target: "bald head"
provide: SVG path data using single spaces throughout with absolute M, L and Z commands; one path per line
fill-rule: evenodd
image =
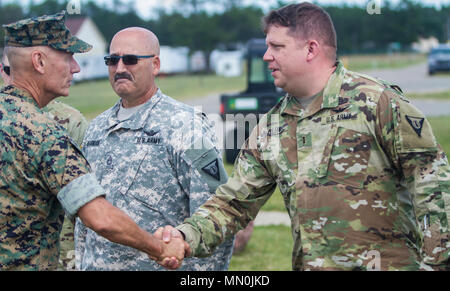
M 136 54 L 146 54 L 151 53 L 159 56 L 160 52 L 160 48 L 159 41 L 156 35 L 151 31 L 147 29 L 139 27 L 129 27 L 131 28 L 126 28 L 116 33 L 113 38 L 111 42 L 110 51 L 111 55 L 113 53 L 120 54 L 120 52 L 112 52 L 115 48 L 114 45 L 118 43 L 128 42 L 128 44 L 132 47 Z
M 113 90 L 122 98 L 122 105 L 127 108 L 136 106 L 142 104 L 150 99 L 157 91 L 157 87 L 155 83 L 155 77 L 159 74 L 160 62 L 159 56 L 160 52 L 160 48 L 158 39 L 154 33 L 144 28 L 136 27 L 130 27 L 117 32 L 111 41 L 110 48 L 110 55 L 115 56 L 121 56 L 132 55 L 139 56 L 137 63 L 133 63 L 125 62 L 121 59 L 115 64 L 108 65 L 109 77 Z

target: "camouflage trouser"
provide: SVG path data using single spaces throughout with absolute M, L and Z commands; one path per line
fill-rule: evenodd
M 60 256 L 59 261 L 58 270 L 75 270 L 75 261 L 74 238 L 74 225 L 69 219 L 65 218 L 63 226 L 60 237 Z

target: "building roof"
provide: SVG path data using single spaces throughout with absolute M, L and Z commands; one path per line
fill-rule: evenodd
M 85 17 L 78 17 L 74 18 L 66 18 L 65 24 L 72 34 L 73 35 L 77 35 L 77 34 L 83 23 L 87 18 Z

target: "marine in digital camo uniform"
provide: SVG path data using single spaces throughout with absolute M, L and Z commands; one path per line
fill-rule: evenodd
M 88 123 L 82 114 L 76 109 L 64 103 L 57 101 L 53 101 L 43 108 L 43 111 L 48 113 L 51 119 L 53 119 L 67 130 L 69 135 L 78 145 L 82 145 L 83 138 L 88 125 Z M 60 237 L 61 239 L 60 264 L 59 269 L 64 270 L 69 270 L 74 269 L 75 258 L 74 249 L 74 235 L 73 224 L 69 219 L 65 219 L 64 222 Z M 10 73 L 3 70 L 2 69 L 1 74 L 5 86 L 11 84 Z M 9 62 L 5 52 L 4 51 L 2 58 L 2 65 L 9 67 Z
M 339 62 L 333 64 L 336 50 L 335 33 L 331 18 L 324 10 L 316 5 L 305 2 L 289 5 L 272 11 L 263 19 L 268 49 L 263 59 L 268 63 L 276 84 L 288 93 L 260 122 L 249 138 L 239 156 L 228 183 L 219 187 L 214 198 L 201 207 L 199 211 L 177 228 L 184 233 L 194 255 L 207 255 L 224 237 L 237 231 L 253 219 L 278 184 L 291 219 L 294 242 L 292 265 L 294 270 L 425 270 L 448 268 L 450 247 L 448 223 L 450 204 L 450 171 L 447 158 L 435 139 L 429 121 L 403 96 L 398 87 L 368 76 L 349 71 Z
M 1 226 L 0 237 L 0 269 L 25 269 L 32 270 L 56 268 L 59 249 L 59 234 L 64 216 L 64 212 L 56 197 L 60 189 L 82 173 L 88 173 L 89 169 L 87 164 L 80 163 L 75 159 L 78 149 L 72 146 L 70 141 L 58 125 L 40 109 L 33 97 L 26 91 L 10 86 L 2 87 L 0 103 L 1 137 L 2 148 L 1 159 L 2 169 L 0 179 Z M 7 45 L 20 46 L 45 45 L 42 39 L 37 40 L 25 37 L 27 32 L 22 27 L 28 25 L 24 22 L 20 22 L 5 27 L 6 31 Z M 44 27 L 32 27 L 39 24 L 30 23 L 30 30 L 34 28 L 36 34 Z M 40 160 L 35 158 L 35 153 L 39 153 L 42 149 L 46 149 Z M 60 47 L 71 47 L 73 43 L 67 44 L 59 43 Z M 43 25 L 49 24 L 43 19 L 39 19 Z M 52 42 L 57 43 L 61 40 L 57 38 Z M 48 30 L 54 28 L 49 25 Z M 36 131 L 43 134 L 36 135 Z M 87 49 L 81 47 L 77 50 Z M 72 48 L 75 52 L 78 48 Z
M 134 234 L 147 241 L 140 240 L 136 243 L 120 234 L 114 237 L 115 240 L 141 247 L 151 252 L 153 240 L 151 235 L 140 230 L 130 219 L 103 201 L 104 191 L 97 183 L 94 175 L 90 173 L 90 168 L 77 146 L 72 143 L 65 130 L 40 109 L 38 102 L 42 96 L 36 97 L 27 91 L 11 85 L 2 88 L 0 92 L 0 161 L 1 165 L 0 182 L 0 270 L 53 270 L 57 268 L 59 253 L 59 236 L 64 216 L 63 208 L 69 216 L 82 215 L 82 219 L 92 227 L 100 230 L 99 225 L 92 222 L 96 213 L 105 211 L 113 214 L 114 219 L 119 218 L 121 223 L 112 223 L 117 226 L 125 222 L 127 230 L 137 230 Z M 54 15 L 27 19 L 5 26 L 6 31 L 5 42 L 7 46 L 16 47 L 44 46 L 70 53 L 84 52 L 90 49 L 90 45 L 70 35 L 64 24 L 64 12 Z M 164 244 L 159 243 L 162 252 L 166 252 Z M 114 229 L 108 225 L 109 230 Z
M 207 117 L 193 108 L 164 95 L 154 84 L 148 89 L 156 91 L 140 105 L 131 107 L 134 113 L 128 117 L 121 116 L 127 96 L 122 96 L 116 105 L 100 115 L 90 123 L 83 145 L 83 149 L 100 183 L 108 192 L 107 199 L 134 219 L 139 226 L 149 232 L 154 232 L 161 226 L 169 224 L 174 226 L 180 224 L 213 194 L 218 186 L 226 182 L 228 177 L 224 168 L 213 127 Z M 164 270 L 157 264 L 150 261 L 134 249 L 109 242 L 85 227 L 78 220 L 75 227 L 76 267 L 82 270 Z M 215 250 L 214 254 L 207 258 L 189 258 L 184 260 L 180 270 L 209 271 L 223 271 L 228 269 L 233 247 L 233 238 L 230 238 Z M 111 53 L 118 51 L 124 55 L 129 52 L 116 44 L 127 36 L 134 36 L 125 42 L 132 49 L 140 48 L 144 38 L 153 44 L 153 50 L 137 51 L 141 54 L 158 54 L 159 48 L 156 36 L 149 31 L 139 28 L 128 28 L 117 33 L 111 44 Z M 139 69 L 145 66 L 146 73 L 153 70 L 143 61 L 133 65 L 120 67 L 120 73 L 133 75 L 127 83 L 151 82 L 147 78 L 140 78 Z M 114 76 L 119 70 L 119 64 L 110 66 L 110 75 Z M 135 39 L 142 40 L 140 45 L 134 43 Z M 114 89 L 114 77 L 112 83 Z

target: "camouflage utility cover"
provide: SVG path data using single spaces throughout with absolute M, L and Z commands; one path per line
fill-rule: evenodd
M 212 126 L 206 117 L 189 106 L 174 100 L 158 91 L 155 95 L 128 119 L 121 121 L 117 118 L 120 102 L 90 122 L 83 145 L 83 149 L 100 183 L 107 191 L 107 200 L 130 216 L 143 230 L 153 233 L 160 227 L 167 225 L 177 226 L 188 217 L 215 192 L 217 186 L 227 181 L 227 177 L 218 148 L 215 134 Z M 165 270 L 155 262 L 150 260 L 147 255 L 132 248 L 110 242 L 84 226 L 77 220 L 75 231 L 76 259 L 77 269 L 86 270 Z M 227 270 L 233 247 L 233 239 L 231 238 L 215 250 L 212 256 L 204 259 L 192 258 L 184 260 L 181 270 Z
M 339 63 L 322 94 L 305 109 L 301 107 L 294 97 L 288 95 L 263 118 L 246 143 L 235 165 L 234 171 L 228 182 L 217 189 L 216 196 L 201 207 L 199 211 L 178 228 L 183 231 L 196 256 L 205 256 L 226 237 L 236 232 L 253 219 L 278 184 L 291 219 L 294 242 L 292 264 L 294 270 L 362 270 L 378 268 L 382 270 L 427 270 L 448 268 L 450 247 L 448 218 L 450 214 L 450 172 L 447 157 L 436 141 L 429 123 L 423 115 L 403 97 L 396 87 L 364 75 L 348 71 Z
M 102 190 L 92 191 L 92 185 L 96 183 L 95 178 L 89 174 L 90 169 L 88 164 L 79 150 L 71 141 L 64 129 L 43 112 L 30 94 L 13 86 L 7 86 L 0 89 L 0 162 L 1 166 L 0 177 L 0 269 L 33 270 L 53 270 L 57 267 L 59 252 L 59 237 L 64 215 L 63 207 L 70 210 L 69 215 L 75 215 L 80 205 L 80 196 L 84 198 L 85 203 L 95 196 L 99 196 Z M 70 187 L 72 181 L 80 181 L 76 185 L 82 188 Z M 61 197 L 64 201 L 62 206 L 58 201 Z
M 70 53 L 83 53 L 92 49 L 91 45 L 72 35 L 64 23 L 65 21 L 65 11 L 63 11 L 53 15 L 47 15 L 25 19 L 3 26 L 5 30 L 5 46 L 21 47 L 44 46 L 48 46 L 58 50 Z

